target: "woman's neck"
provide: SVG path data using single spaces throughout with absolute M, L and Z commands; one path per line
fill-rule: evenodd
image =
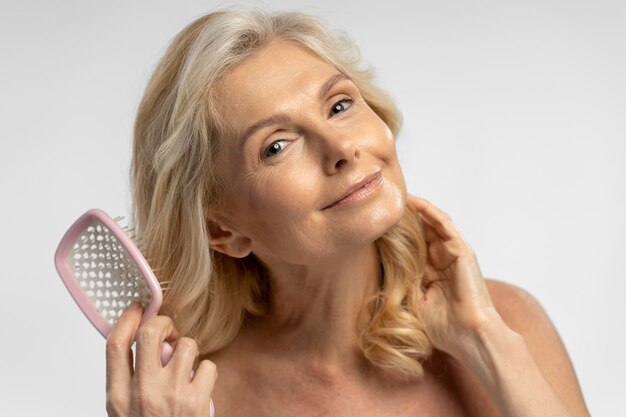
M 367 314 L 365 307 L 367 301 L 377 293 L 382 281 L 382 273 L 378 252 L 374 243 L 366 247 L 337 259 L 312 265 L 265 264 L 269 271 L 271 293 L 268 313 L 263 316 L 250 318 L 242 330 L 242 337 L 252 343 L 256 352 L 279 352 L 284 358 L 314 366 L 318 366 L 331 372 L 339 372 L 343 369 L 354 369 L 355 361 L 361 363 L 363 358 L 358 343 L 358 332 L 357 325 L 363 314 Z

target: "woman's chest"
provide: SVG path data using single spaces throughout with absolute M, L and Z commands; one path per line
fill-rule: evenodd
M 481 397 L 468 392 L 459 392 L 459 389 L 467 389 L 468 384 L 458 384 L 455 379 L 457 373 L 451 372 L 438 375 L 427 373 L 423 381 L 413 384 L 403 385 L 383 383 L 372 385 L 351 383 L 343 381 L 329 382 L 322 385 L 315 381 L 306 381 L 306 378 L 292 378 L 279 369 L 269 370 L 265 373 L 247 372 L 232 373 L 218 364 L 220 371 L 213 394 L 216 410 L 216 417 L 285 417 L 290 416 L 307 417 L 330 416 L 389 417 L 393 416 L 412 417 L 424 416 L 435 417 L 454 417 L 491 416 L 488 407 L 481 407 Z

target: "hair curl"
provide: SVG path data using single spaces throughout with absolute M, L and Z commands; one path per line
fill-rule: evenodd
M 136 115 L 131 173 L 133 192 L 132 220 L 144 253 L 163 287 L 164 297 L 161 313 L 172 317 L 179 331 L 198 340 L 201 354 L 207 354 L 223 348 L 233 340 L 243 324 L 247 314 L 262 315 L 268 306 L 269 282 L 267 272 L 253 254 L 238 260 L 210 249 L 206 215 L 208 209 L 219 210 L 223 186 L 213 164 L 225 131 L 215 105 L 215 87 L 230 70 L 273 39 L 279 38 L 308 48 L 351 78 L 368 104 L 389 127 L 395 137 L 400 132 L 401 116 L 390 97 L 373 83 L 373 69 L 362 65 L 359 50 L 344 32 L 332 30 L 317 17 L 297 12 L 268 13 L 256 10 L 223 10 L 198 18 L 177 35 L 160 61 L 147 86 Z M 426 247 L 419 215 L 407 209 L 400 221 L 375 242 L 381 261 L 384 279 L 378 293 L 365 305 L 370 317 L 360 322 L 359 344 L 365 356 L 374 364 L 396 376 L 406 379 L 422 378 L 423 372 L 422 361 L 430 357 L 433 347 L 424 330 L 415 305 L 425 266 Z

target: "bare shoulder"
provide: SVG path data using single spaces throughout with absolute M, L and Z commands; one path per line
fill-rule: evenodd
M 523 337 L 541 372 L 559 396 L 577 416 L 590 416 L 572 363 L 565 346 L 556 328 L 542 306 L 536 298 L 526 290 L 515 285 L 494 279 L 485 279 L 494 306 L 506 324 L 514 331 Z
M 539 302 L 534 296 L 527 291 L 515 285 L 493 279 L 485 279 L 489 293 L 494 305 L 508 326 L 525 337 L 531 336 L 538 330 L 536 326 L 549 326 L 552 331 L 556 332 L 548 316 Z

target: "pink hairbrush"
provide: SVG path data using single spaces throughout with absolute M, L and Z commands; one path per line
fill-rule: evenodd
M 55 256 L 56 268 L 69 292 L 83 312 L 100 333 L 107 338 L 116 322 L 126 308 L 135 300 L 144 305 L 144 312 L 141 323 L 158 314 L 162 301 L 162 290 L 153 272 L 142 254 L 133 241 L 117 223 L 122 217 L 111 219 L 103 210 L 91 209 L 78 218 L 65 234 L 58 247 Z M 173 352 L 173 348 L 165 341 L 162 347 L 161 362 L 165 367 Z M 215 416 L 212 398 L 210 402 L 211 417 Z

